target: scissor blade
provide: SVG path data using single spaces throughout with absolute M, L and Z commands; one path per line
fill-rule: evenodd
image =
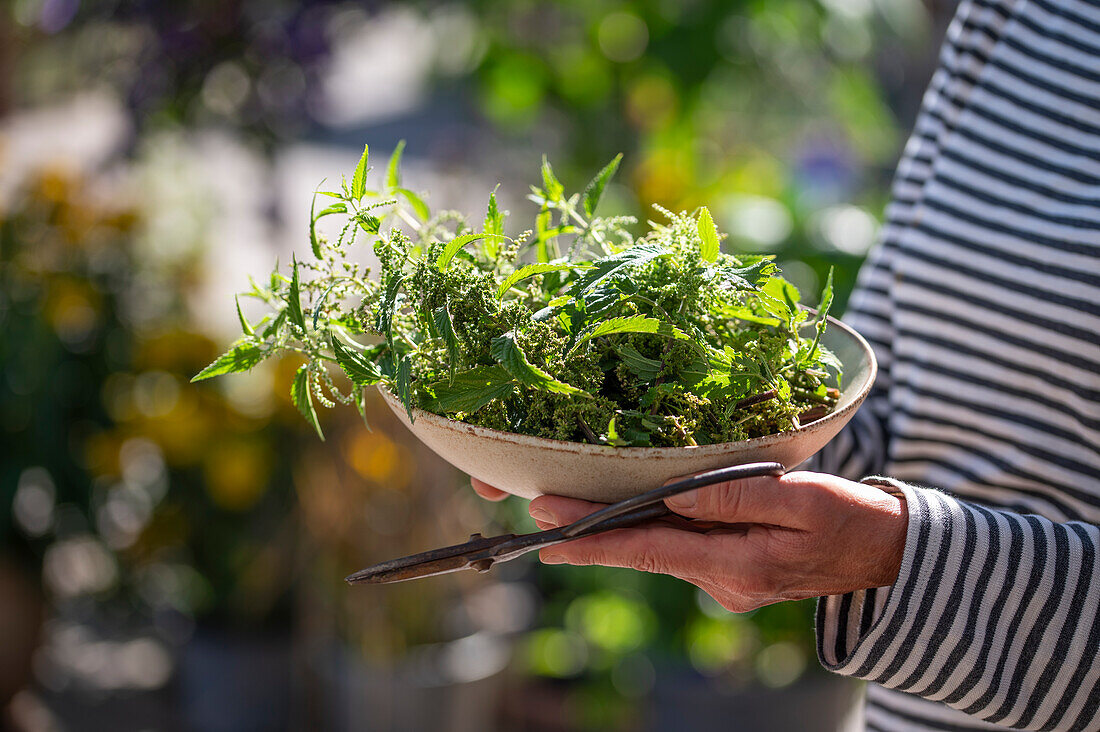
M 361 570 L 348 576 L 345 581 L 351 584 L 378 584 L 391 583 L 455 572 L 469 567 L 469 561 L 465 555 L 437 558 L 432 557 L 433 552 L 425 552 L 420 554 L 383 562 Z
M 436 549 L 382 562 L 349 575 L 345 580 L 348 584 L 388 583 L 452 572 L 476 565 L 471 559 L 490 550 L 515 538 L 514 534 L 486 538 L 476 534 L 465 543 Z

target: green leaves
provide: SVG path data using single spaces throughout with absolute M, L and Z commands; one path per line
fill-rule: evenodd
M 263 345 L 251 339 L 243 339 L 238 341 L 227 351 L 221 355 L 191 379 L 192 383 L 220 375 L 248 371 L 263 360 L 269 354 L 264 350 Z
M 450 376 L 453 380 L 457 365 L 461 357 L 457 339 L 447 304 L 433 311 L 433 321 L 441 337 L 444 341 L 448 356 L 448 368 Z
M 594 217 L 601 200 L 623 159 L 618 155 L 593 177 L 581 193 L 568 194 L 544 157 L 540 185 L 531 191 L 539 210 L 521 247 L 505 247 L 505 220 L 496 189 L 489 195 L 481 233 L 463 216 L 449 211 L 434 219 L 421 197 L 402 186 L 400 167 L 405 146 L 401 141 L 389 159 L 382 183 L 367 190 L 369 148 L 337 191 L 316 190 L 310 205 L 309 244 L 316 258 L 273 273 L 269 283 L 246 294 L 272 308 L 254 325 L 235 302 L 243 337 L 194 379 L 248 370 L 271 355 L 302 354 L 309 359 L 294 375 L 291 394 L 295 406 L 321 436 L 315 405 L 354 404 L 365 418 L 365 388 L 381 383 L 401 401 L 411 421 L 418 406 L 483 426 L 560 439 L 579 439 L 578 428 L 592 444 L 665 446 L 733 441 L 792 428 L 795 415 L 836 403 L 836 391 L 825 384 L 841 366 L 820 341 L 832 300 L 832 279 L 827 280 L 813 334 L 799 328 L 809 317 L 796 289 L 779 276 L 773 260 L 759 255 L 735 256 L 721 252 L 721 236 L 708 209 L 677 213 L 660 209 L 668 224 L 652 223 L 644 233 L 634 231 L 628 217 Z M 374 279 L 350 246 L 361 237 L 370 240 L 379 273 Z M 318 222 L 328 216 L 342 216 L 343 228 L 330 245 L 318 231 Z M 362 346 L 355 338 L 364 331 L 383 336 L 376 345 Z M 740 400 L 770 389 L 779 396 L 745 405 Z M 337 365 L 348 379 L 330 380 L 330 363 Z
M 364 151 L 355 169 L 351 184 L 350 192 L 352 199 L 357 202 L 361 200 L 365 194 L 366 190 L 365 186 L 367 171 L 368 173 L 369 146 L 364 145 Z
M 401 356 L 398 361 L 396 372 L 394 380 L 394 384 L 397 396 L 406 408 L 407 415 L 411 423 L 415 421 L 413 410 L 413 403 L 411 387 L 411 365 L 408 356 Z
M 242 330 L 245 335 L 251 336 L 255 334 L 253 327 L 247 320 L 243 314 L 238 297 L 235 296 L 236 310 Z
M 387 190 L 397 190 L 400 186 L 400 173 L 399 168 L 402 155 L 405 148 L 406 142 L 402 139 L 398 143 L 390 157 L 388 164 L 384 183 Z
M 686 339 L 687 335 L 670 324 L 663 323 L 659 320 L 641 315 L 636 316 L 612 318 L 590 326 L 580 334 L 567 355 L 574 353 L 587 341 L 603 336 L 619 333 L 656 333 L 663 332 L 673 337 Z
M 347 376 L 358 388 L 377 384 L 382 378 L 381 370 L 375 363 L 367 359 L 364 354 L 346 345 L 335 332 L 330 332 L 330 340 L 336 361 Z
M 300 282 L 297 262 L 292 258 L 292 276 L 286 302 L 286 310 L 288 321 L 300 328 L 303 334 L 306 329 L 305 321 L 300 296 Z
M 543 155 L 542 162 L 541 171 L 543 182 L 543 189 L 548 200 L 557 202 L 562 199 L 564 192 L 564 187 L 556 178 L 546 155 Z
M 291 395 L 292 401 L 298 410 L 306 420 L 315 430 L 322 441 L 325 439 L 319 423 L 316 411 L 313 403 L 310 382 L 310 371 L 309 364 L 304 364 L 297 371 L 291 387 Z
M 482 366 L 455 374 L 450 381 L 432 384 L 429 388 L 433 395 L 427 406 L 433 411 L 440 413 L 474 413 L 495 399 L 507 397 L 514 392 L 516 381 L 508 371 L 500 366 Z
M 405 281 L 405 275 L 399 272 L 392 275 L 388 281 L 382 298 L 379 303 L 376 315 L 376 330 L 385 336 L 388 343 L 392 341 L 392 323 L 396 308 L 397 297 Z
M 515 379 L 528 386 L 545 391 L 572 395 L 585 398 L 592 398 L 587 392 L 558 380 L 539 368 L 531 364 L 516 341 L 514 332 L 510 331 L 503 335 L 492 339 L 490 347 L 491 354 Z
M 487 257 L 492 259 L 498 255 L 498 242 L 504 235 L 504 213 L 499 209 L 494 189 L 490 196 L 482 232 L 486 235 L 484 250 Z
M 565 262 L 566 263 L 537 263 L 525 266 L 512 272 L 499 286 L 497 292 L 497 300 L 502 299 L 509 290 L 521 281 L 538 274 L 570 270 L 576 268 L 584 268 L 584 265 Z
M 644 356 L 627 342 L 614 348 L 629 370 L 643 382 L 650 382 L 657 378 L 663 368 L 662 362 Z
M 470 233 L 456 237 L 446 244 L 443 251 L 438 258 L 436 264 L 440 272 L 445 271 L 456 254 L 465 246 L 470 243 L 487 237 L 485 233 L 479 234 Z M 499 241 L 502 237 L 492 237 Z
M 588 183 L 582 194 L 583 206 L 586 215 L 592 218 L 603 192 L 608 182 L 614 175 L 622 158 L 622 153 L 619 153 Z
M 700 254 L 704 261 L 711 262 L 716 262 L 720 249 L 718 231 L 708 208 L 704 206 L 700 212 L 697 229 L 700 239 Z
M 656 258 L 671 255 L 672 251 L 656 244 L 649 243 L 636 245 L 617 253 L 592 262 L 589 270 L 577 280 L 570 294 L 574 297 L 581 297 L 587 292 L 591 291 L 606 280 L 619 276 L 630 270 Z

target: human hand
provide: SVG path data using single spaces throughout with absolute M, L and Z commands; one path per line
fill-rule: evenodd
M 701 588 L 729 611 L 743 612 L 775 602 L 821 596 L 892 584 L 897 579 L 905 544 L 908 517 L 904 501 L 875 487 L 825 474 L 794 471 L 778 477 L 768 476 L 714 484 L 666 499 L 666 504 L 678 517 L 655 524 L 617 530 L 542 549 L 539 556 L 544 563 L 624 567 L 676 576 Z M 570 523 L 604 506 L 559 496 L 542 496 L 532 501 L 528 510 L 540 528 L 546 529 Z M 483 496 L 494 497 L 498 490 L 476 480 L 473 487 Z

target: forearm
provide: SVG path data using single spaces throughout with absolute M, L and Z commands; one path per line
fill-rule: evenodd
M 1100 692 L 1098 650 L 1100 643 L 1100 582 L 1095 561 L 1100 534 L 1096 526 L 1078 523 L 1058 524 L 1042 518 L 985 509 L 930 490 L 899 486 L 905 492 L 909 515 L 906 547 L 897 581 L 889 588 L 822 598 L 819 605 L 818 642 L 822 663 L 831 670 L 939 701 L 983 720 L 1020 729 L 1096 729 Z

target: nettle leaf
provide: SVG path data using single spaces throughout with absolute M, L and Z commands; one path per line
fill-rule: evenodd
M 405 148 L 406 142 L 402 139 L 398 143 L 390 157 L 387 167 L 384 186 L 388 190 L 394 190 L 400 187 L 400 172 L 399 168 L 403 152 Z
M 590 326 L 581 333 L 567 355 L 573 354 L 586 342 L 599 337 L 619 333 L 657 333 L 662 332 L 675 338 L 686 339 L 687 335 L 674 326 L 664 323 L 660 320 L 642 315 L 612 318 Z
M 437 260 L 437 268 L 441 271 L 445 271 L 456 254 L 465 246 L 472 242 L 485 238 L 489 238 L 489 235 L 482 233 L 471 233 L 456 237 L 446 244 L 443 251 Z M 505 237 L 500 236 L 492 236 L 498 241 Z
M 601 283 L 609 278 L 623 274 L 627 271 L 659 257 L 669 256 L 672 252 L 657 244 L 640 244 L 628 248 L 622 251 L 597 260 L 591 263 L 591 268 L 576 281 L 570 293 L 573 297 L 581 297 L 584 293 L 592 290 Z
M 630 445 L 630 443 L 619 436 L 616 426 L 616 419 L 618 415 L 613 415 L 609 421 L 606 435 L 603 438 L 607 444 L 618 447 Z
M 433 320 L 446 347 L 448 358 L 448 368 L 451 379 L 453 379 L 457 365 L 460 359 L 460 351 L 458 341 L 449 311 L 449 302 L 433 311 Z
M 628 342 L 615 347 L 616 351 L 629 370 L 643 382 L 649 382 L 657 378 L 663 368 L 662 362 L 644 356 Z
M 270 353 L 263 348 L 263 344 L 251 339 L 240 339 L 230 349 L 221 355 L 191 379 L 192 383 L 225 374 L 248 371 L 266 358 Z
M 316 431 L 321 440 L 325 439 L 321 429 L 313 402 L 311 389 L 309 381 L 309 364 L 304 364 L 297 371 L 291 387 L 291 393 L 292 401 L 304 418 Z
M 816 320 L 814 321 L 815 325 L 815 336 L 811 346 L 808 352 L 808 358 L 812 359 L 816 357 L 821 337 L 826 327 L 828 314 L 834 298 L 833 291 L 833 269 L 831 266 L 827 276 L 827 280 L 823 290 Z
M 378 366 L 362 353 L 345 344 L 341 338 L 334 332 L 330 332 L 330 339 L 335 358 L 338 364 L 350 380 L 359 388 L 376 384 L 382 379 L 382 373 Z
M 564 187 L 556 178 L 547 157 L 543 154 L 541 170 L 543 180 L 544 192 L 548 200 L 553 201 L 561 201 L 564 193 Z
M 255 334 L 254 328 L 253 327 L 244 316 L 240 306 L 239 297 L 235 296 L 236 310 L 242 330 L 245 335 L 251 336 Z
M 361 228 L 369 234 L 378 234 L 381 224 L 381 219 L 364 211 L 358 211 L 355 217 Z
M 583 191 L 583 207 L 587 216 L 593 216 L 606 185 L 615 174 L 622 158 L 622 153 L 619 153 L 589 182 Z
M 429 389 L 434 396 L 429 405 L 433 411 L 449 413 L 455 412 L 474 413 L 495 399 L 508 397 L 513 393 L 516 385 L 515 379 L 507 370 L 500 366 L 482 366 L 455 374 L 449 382 L 440 382 L 431 385 Z
M 286 310 L 289 321 L 300 328 L 304 334 L 306 328 L 300 295 L 300 282 L 297 262 L 292 257 L 292 276 L 286 302 L 287 302 Z
M 376 330 L 386 336 L 388 344 L 392 339 L 392 323 L 396 307 L 397 298 L 406 276 L 402 273 L 397 273 L 389 279 L 382 299 L 379 303 L 376 318 Z
M 556 379 L 546 372 L 530 363 L 515 339 L 514 332 L 510 331 L 491 340 L 490 349 L 492 356 L 517 380 L 526 385 L 540 390 L 588 398 L 592 398 L 587 392 Z
M 430 218 L 430 210 L 428 206 L 420 196 L 411 190 L 404 188 L 396 188 L 393 192 L 403 197 L 421 220 L 426 221 Z
M 355 169 L 351 184 L 350 193 L 351 197 L 356 201 L 360 201 L 363 197 L 366 191 L 365 183 L 368 170 L 369 150 L 369 146 L 364 144 L 364 151 Z
M 572 263 L 534 263 L 516 270 L 502 282 L 497 291 L 497 298 L 501 300 L 510 289 L 523 280 L 538 274 L 588 268 L 586 266 Z M 568 297 L 564 295 L 565 299 L 561 302 L 568 301 Z M 559 301 L 562 298 L 554 298 Z
M 764 287 L 767 292 L 768 286 L 778 278 L 772 275 L 778 269 L 770 257 L 761 257 L 745 265 L 739 266 L 728 264 L 719 265 L 711 269 L 719 285 L 735 290 L 752 291 Z M 770 293 L 774 296 L 783 296 L 780 291 Z
M 720 248 L 718 232 L 709 209 L 705 206 L 701 208 L 697 227 L 701 242 L 700 251 L 702 257 L 705 261 L 712 262 L 716 261 Z
M 396 391 L 396 395 L 405 407 L 411 424 L 414 420 L 411 386 L 411 365 L 408 356 L 401 356 L 398 362 L 394 378 L 394 383 Z
M 486 254 L 490 259 L 495 259 L 498 253 L 498 241 L 492 237 L 504 237 L 504 221 L 505 215 L 499 208 L 494 189 L 490 196 L 483 228 L 483 232 L 487 235 L 484 248 Z

